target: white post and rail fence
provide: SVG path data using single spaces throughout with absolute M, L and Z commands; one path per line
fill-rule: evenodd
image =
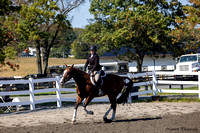
M 152 71 L 154 72 L 142 73 L 132 74 L 128 74 L 126 75 L 130 78 L 147 77 L 151 77 L 150 80 L 143 82 L 138 82 L 133 84 L 133 87 L 140 86 L 152 86 L 152 90 L 146 90 L 138 92 L 134 92 L 130 94 L 130 98 L 131 100 L 131 96 L 135 96 L 147 94 L 152 94 L 153 96 L 157 96 L 157 93 L 193 93 L 198 94 L 198 98 L 200 99 L 200 72 L 191 72 L 189 73 L 185 72 L 179 73 L 181 72 L 160 72 Z M 21 91 L 8 91 L 0 92 L 0 96 L 11 95 L 19 95 L 28 94 L 30 98 L 30 100 L 26 101 L 16 102 L 12 102 L 0 103 L 0 107 L 12 106 L 21 105 L 30 105 L 31 110 L 35 109 L 35 105 L 37 104 L 51 102 L 57 102 L 57 107 L 62 107 L 62 102 L 65 101 L 72 102 L 76 102 L 76 97 L 72 98 L 64 98 L 61 93 L 62 91 L 69 92 L 76 92 L 76 90 L 71 88 L 62 88 L 60 85 L 60 77 L 58 76 L 54 78 L 35 79 L 31 78 L 27 80 L 10 80 L 0 81 L 0 84 L 29 84 L 29 90 Z M 159 75 L 172 75 L 170 76 L 177 75 L 197 75 L 199 80 L 195 81 L 185 81 L 165 80 L 157 80 L 157 78 L 155 78 Z M 195 90 L 179 90 L 163 89 L 159 89 L 158 90 L 157 85 L 197 85 L 199 89 Z M 50 98 L 46 99 L 38 100 L 35 99 L 35 94 L 38 93 L 44 93 L 46 92 L 56 92 L 55 98 Z M 39 89 L 34 89 L 34 84 L 38 83 L 42 83 L 44 82 L 55 82 L 55 88 Z M 96 98 L 91 102 L 109 102 L 108 98 Z

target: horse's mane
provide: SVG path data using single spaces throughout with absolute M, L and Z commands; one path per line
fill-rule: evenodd
M 73 67 L 73 68 L 77 73 L 81 75 L 81 77 L 84 77 L 86 79 L 91 77 L 85 72 L 77 68 Z

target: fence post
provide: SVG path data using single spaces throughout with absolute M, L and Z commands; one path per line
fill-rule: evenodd
M 58 76 L 56 76 L 56 86 L 57 92 L 56 90 L 57 102 L 57 107 L 62 107 L 61 95 L 60 84 L 60 77 Z
M 35 102 L 34 91 L 34 87 L 33 78 L 29 78 L 29 84 L 30 98 L 30 103 L 31 101 L 30 108 L 31 110 L 35 109 Z
M 156 73 L 157 72 L 153 71 L 153 76 L 152 74 L 153 78 L 153 96 L 157 96 L 157 91 L 156 93 L 157 89 L 157 84 Z
M 198 89 L 199 91 L 198 96 L 200 100 L 200 71 L 198 71 Z
M 128 103 L 132 103 L 131 92 L 131 90 L 128 97 Z M 127 77 L 131 79 L 130 74 L 128 72 Z M 126 78 L 125 82 L 127 83 L 128 80 Z

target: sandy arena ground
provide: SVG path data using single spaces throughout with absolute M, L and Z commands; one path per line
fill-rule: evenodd
M 125 132 L 130 133 L 134 132 L 139 133 L 155 132 L 160 133 L 166 132 L 167 133 L 183 132 L 190 133 L 194 132 L 196 133 L 200 132 L 200 103 L 177 103 L 153 102 L 151 103 L 135 103 L 123 105 L 118 105 L 117 109 L 116 118 L 115 122 L 109 123 L 104 123 L 102 118 L 104 114 L 110 106 L 109 104 L 95 104 L 89 105 L 87 109 L 94 111 L 94 115 L 86 115 L 83 109 L 80 105 L 77 115 L 77 121 L 75 124 L 71 124 L 71 121 L 73 112 L 73 108 L 72 106 L 60 108 L 42 109 L 37 109 L 33 111 L 20 111 L 16 113 L 6 114 L 0 114 L 0 133 L 33 133 L 37 132 L 42 133 L 81 133 L 111 133 L 123 133 Z M 108 118 L 112 117 L 110 112 L 110 114 Z

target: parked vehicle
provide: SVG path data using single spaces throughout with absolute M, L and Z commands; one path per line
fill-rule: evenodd
M 119 74 L 128 73 L 128 62 L 111 62 L 109 63 L 100 63 L 101 67 L 102 65 L 102 70 L 103 70 L 107 73 L 112 73 Z M 60 65 L 62 66 L 48 66 L 47 73 L 48 71 L 48 75 L 52 75 L 53 76 L 58 75 L 62 75 L 62 74 L 65 69 L 65 65 Z M 73 66 L 83 71 L 84 69 L 84 64 L 76 64 Z
M 48 78 L 48 76 L 43 74 L 31 74 L 27 75 L 23 77 L 19 76 L 9 77 L 0 77 L 0 80 L 25 80 L 23 79 L 28 80 L 30 78 L 37 79 L 44 78 Z M 0 90 L 4 90 L 7 86 L 11 86 L 12 88 L 12 90 L 28 90 L 29 88 L 29 84 L 27 83 L 25 84 L 5 84 L 1 85 L 0 83 Z M 43 82 L 41 83 L 35 83 L 34 88 L 35 86 L 35 89 L 49 88 L 53 88 L 54 84 L 53 82 Z
M 59 65 L 57 66 L 48 66 L 47 69 L 47 76 L 50 77 L 54 77 L 59 75 L 63 75 L 62 74 L 65 69 L 65 65 Z
M 129 70 L 128 67 L 128 62 L 113 62 L 109 63 L 101 63 L 99 64 L 103 66 L 102 69 L 107 73 L 123 74 L 127 74 Z
M 176 65 L 176 69 L 173 71 L 178 72 L 198 72 L 200 69 L 200 54 L 188 54 L 186 55 L 182 55 L 179 59 L 177 64 Z M 176 79 L 183 78 L 197 78 L 197 76 L 187 75 L 180 76 L 176 75 L 175 77 Z

